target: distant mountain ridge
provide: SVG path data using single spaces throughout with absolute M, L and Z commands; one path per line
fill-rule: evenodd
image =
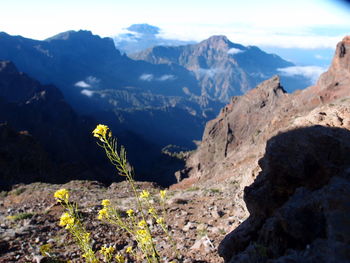
M 125 53 L 130 54 L 136 53 L 144 50 L 151 47 L 160 45 L 165 46 L 175 46 L 189 44 L 193 44 L 193 41 L 184 41 L 173 39 L 169 39 L 165 38 L 160 35 L 161 29 L 158 27 L 147 24 L 134 24 L 126 28 L 126 33 L 121 33 L 113 37 L 116 48 Z
M 181 65 L 193 73 L 200 84 L 202 94 L 206 94 L 209 98 L 218 99 L 222 102 L 228 102 L 231 97 L 237 95 L 241 95 L 254 87 L 259 83 L 279 73 L 279 69 L 294 66 L 294 64 L 284 60 L 276 55 L 266 53 L 254 46 L 250 46 L 246 47 L 229 41 L 226 36 L 213 36 L 197 44 L 174 47 L 157 46 L 136 54 L 131 55 L 132 58 L 149 62 L 155 64 Z M 304 77 L 286 76 L 281 76 L 282 80 L 288 91 L 292 91 L 296 89 L 303 89 L 309 85 L 308 79 Z
M 169 138 L 158 143 L 163 147 L 163 143 L 190 146 L 193 139 L 199 139 L 201 129 L 208 117 L 213 117 L 222 104 L 214 100 L 202 99 L 197 80 L 189 71 L 179 65 L 155 65 L 141 61 L 135 61 L 121 54 L 115 47 L 111 38 L 101 38 L 88 31 L 67 31 L 59 34 L 44 41 L 31 40 L 18 36 L 11 36 L 5 33 L 0 33 L 0 59 L 13 61 L 20 70 L 44 83 L 52 83 L 60 88 L 68 102 L 80 113 L 93 115 L 99 120 L 105 120 L 104 114 L 109 116 L 107 122 L 115 129 L 119 131 L 129 130 L 143 136 L 157 138 L 156 145 L 158 138 Z M 174 119 L 165 126 L 157 121 L 156 116 L 164 111 L 173 112 Z M 155 127 L 145 131 L 138 123 L 137 118 L 147 118 L 150 123 L 156 123 L 160 128 Z M 171 132 L 179 126 L 175 119 L 190 119 L 189 127 L 176 133 Z M 142 110 L 150 113 L 145 115 L 141 114 Z

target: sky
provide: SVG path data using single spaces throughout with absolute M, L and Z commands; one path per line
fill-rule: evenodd
M 339 0 L 232 0 L 0 0 L 0 30 L 13 35 L 21 35 L 25 37 L 41 40 L 52 36 L 63 31 L 85 29 L 101 36 L 113 36 L 132 24 L 141 23 L 146 23 L 160 27 L 162 36 L 168 38 L 199 41 L 214 35 L 226 35 L 231 41 L 245 45 L 274 46 L 284 48 L 303 48 L 307 49 L 324 48 L 334 48 L 336 43 L 346 34 L 350 35 L 350 6 Z

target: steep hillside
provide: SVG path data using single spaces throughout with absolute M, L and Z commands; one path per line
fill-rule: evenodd
M 52 85 L 42 85 L 25 74 L 18 72 L 13 63 L 6 61 L 0 61 L 0 108 L 1 138 L 1 159 L 0 188 L 7 187 L 15 183 L 39 181 L 52 182 L 65 182 L 74 178 L 99 179 L 106 182 L 115 180 L 110 173 L 107 165 L 101 162 L 102 154 L 96 151 L 96 146 L 90 134 L 92 129 L 96 123 L 91 119 L 79 117 L 65 101 L 60 91 Z
M 278 73 L 279 69 L 289 67 L 295 65 L 273 54 L 268 54 L 254 46 L 250 46 L 246 47 L 242 45 L 230 42 L 225 36 L 213 36 L 197 44 L 175 47 L 171 47 L 157 46 L 136 54 L 131 55 L 133 58 L 150 62 L 156 64 L 180 65 L 191 71 L 199 82 L 202 94 L 211 98 L 219 99 L 221 101 L 227 103 L 232 96 L 243 94 L 255 86 L 262 81 L 267 79 Z M 308 80 L 302 77 L 283 77 L 283 80 L 286 84 L 287 90 L 302 89 L 309 85 Z

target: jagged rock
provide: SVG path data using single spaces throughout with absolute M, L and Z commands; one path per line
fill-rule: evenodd
M 312 262 L 317 251 L 323 255 L 321 262 L 342 262 L 350 259 L 349 255 L 335 252 L 350 248 L 350 225 L 347 220 L 350 215 L 350 210 L 347 204 L 350 199 L 350 132 L 345 129 L 315 126 L 313 127 L 296 129 L 276 136 L 268 141 L 265 155 L 259 162 L 262 170 L 253 184 L 245 189 L 244 199 L 250 214 L 249 218 L 235 230 L 225 237 L 219 248 L 219 254 L 228 262 L 265 262 L 272 259 L 276 262 L 285 262 L 286 258 L 295 259 L 290 262 Z M 266 252 L 262 259 L 256 257 L 257 248 Z M 334 250 L 322 251 L 325 244 L 330 244 Z M 303 260 L 297 261 L 302 254 Z M 311 247 L 314 252 L 309 252 Z

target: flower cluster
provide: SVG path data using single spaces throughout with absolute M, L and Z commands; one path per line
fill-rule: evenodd
M 78 210 L 76 206 L 72 204 L 69 200 L 69 194 L 68 190 L 64 189 L 60 189 L 54 193 L 54 196 L 59 203 L 64 207 L 66 211 L 61 215 L 59 225 L 63 227 L 68 230 L 75 240 L 79 246 L 82 252 L 82 257 L 86 259 L 84 260 L 89 263 L 97 263 L 98 261 L 92 249 L 90 242 L 90 233 L 86 231 L 80 220 L 77 215 L 78 215 Z
M 56 202 L 68 202 L 69 197 L 69 193 L 68 190 L 64 189 L 59 189 L 61 190 L 57 190 L 54 194 L 54 198 L 58 201 Z
M 115 250 L 116 249 L 112 246 L 107 247 L 106 245 L 105 245 L 101 247 L 100 252 L 103 255 L 106 262 L 110 262 L 113 256 L 113 254 Z
M 107 133 L 109 138 L 110 137 L 112 136 L 111 130 L 110 132 L 108 126 L 100 124 L 93 130 L 93 136 L 98 138 L 103 142 L 107 140 Z
M 66 229 L 70 229 L 71 228 L 75 225 L 75 221 L 74 217 L 72 217 L 69 213 L 65 212 L 66 213 L 63 213 L 60 219 L 59 225 L 66 228 Z

